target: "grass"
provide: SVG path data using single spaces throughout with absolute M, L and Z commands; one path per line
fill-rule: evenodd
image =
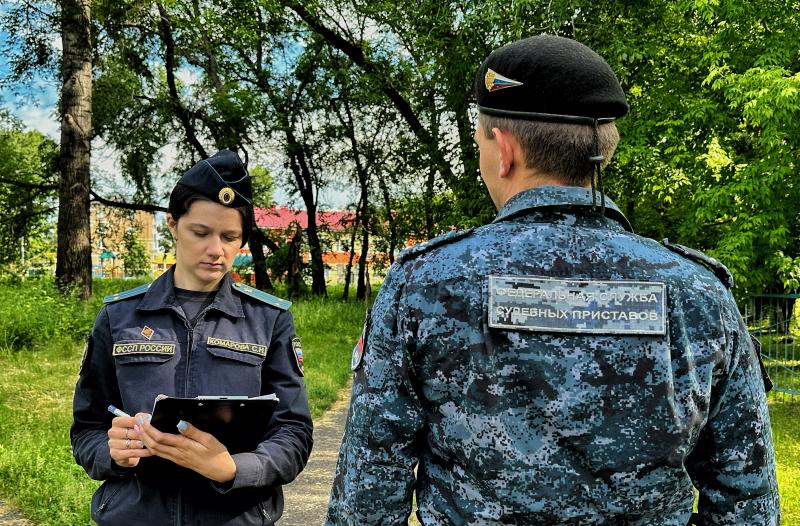
M 800 396 L 791 397 L 779 395 L 770 395 L 770 410 L 777 467 L 777 476 L 781 498 L 782 520 L 782 526 L 800 526 Z
M 0 496 L 22 509 L 23 513 L 37 525 L 73 526 L 90 524 L 89 505 L 91 495 L 98 483 L 90 479 L 72 458 L 68 435 L 71 418 L 72 396 L 82 350 L 81 336 L 89 330 L 104 295 L 135 286 L 137 282 L 96 283 L 94 298 L 85 305 L 59 299 L 50 283 L 0 285 Z M 297 334 L 301 336 L 308 393 L 313 416 L 318 417 L 333 402 L 350 375 L 350 354 L 363 325 L 365 306 L 363 302 L 343 302 L 337 299 L 299 299 L 292 306 Z M 330 296 L 338 298 L 340 294 L 333 290 Z

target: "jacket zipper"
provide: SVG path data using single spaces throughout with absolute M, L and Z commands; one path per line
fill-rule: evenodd
M 184 397 L 189 397 L 189 391 L 190 365 L 192 352 L 194 329 L 186 318 L 183 319 L 184 324 L 187 329 L 187 350 L 186 373 L 184 388 Z M 177 524 L 182 524 L 182 491 L 179 485 L 178 489 L 177 502 Z M 201 322 L 208 308 L 208 307 L 196 318 L 195 325 Z
M 189 321 L 184 319 L 184 323 L 188 331 L 187 336 L 187 353 L 186 370 L 184 390 L 183 396 L 188 398 L 189 388 L 190 366 L 192 352 L 193 336 L 194 330 Z
M 178 525 L 182 525 L 182 490 L 179 484 L 178 487 L 177 503 L 176 524 Z
M 189 397 L 189 388 L 190 366 L 193 344 L 194 327 L 192 327 L 189 321 L 184 318 L 183 321 L 188 331 L 186 373 L 184 389 L 184 396 Z M 205 315 L 210 309 L 210 305 L 195 318 L 195 327 L 202 322 Z
M 272 525 L 273 523 L 272 519 L 268 512 L 267 512 L 265 507 L 263 503 L 259 503 L 258 507 L 263 517 L 267 522 L 268 525 Z
M 121 488 L 121 484 L 120 486 L 116 488 L 114 492 L 109 495 L 98 508 L 98 513 L 102 513 L 108 506 L 112 500 L 120 490 Z

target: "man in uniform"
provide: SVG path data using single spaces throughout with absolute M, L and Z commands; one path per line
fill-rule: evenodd
M 415 492 L 419 521 L 425 525 L 475 524 L 684 526 L 692 519 L 704 525 L 778 525 L 780 518 L 769 417 L 759 359 L 729 289 L 733 283 L 725 266 L 697 252 L 637 236 L 619 209 L 603 195 L 600 166 L 611 157 L 619 138 L 613 120 L 628 113 L 622 89 L 608 64 L 588 47 L 566 38 L 539 35 L 496 49 L 479 68 L 475 82 L 479 116 L 476 133 L 482 177 L 499 212 L 492 224 L 435 239 L 401 254 L 387 277 L 353 355 L 354 381 L 351 406 L 327 516 L 327 525 L 406 524 Z M 699 493 L 699 514 L 691 517 L 695 487 Z

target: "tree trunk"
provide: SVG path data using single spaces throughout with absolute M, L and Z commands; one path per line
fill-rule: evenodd
M 257 226 L 253 225 L 248 243 L 253 260 L 255 283 L 255 287 L 260 290 L 266 290 L 270 291 L 274 289 L 266 269 L 266 259 L 263 248 L 264 246 L 265 236 Z
M 327 297 L 324 273 L 324 267 L 321 243 L 318 234 L 316 219 L 316 203 L 311 206 L 307 204 L 308 222 L 308 226 L 306 231 L 310 250 L 310 262 L 312 274 L 312 295 Z
M 165 7 L 162 3 L 156 3 L 159 13 L 159 25 L 160 33 L 165 49 L 165 68 L 166 78 L 171 105 L 174 113 L 180 122 L 185 133 L 187 141 L 199 155 L 201 159 L 205 159 L 209 157 L 204 148 L 197 137 L 194 125 L 192 123 L 188 113 L 181 103 L 176 81 L 175 76 L 175 44 L 172 32 L 171 22 Z
M 296 224 L 294 233 L 290 242 L 289 259 L 287 282 L 288 295 L 295 298 L 301 294 L 302 284 L 302 256 L 301 252 L 302 234 L 302 230 L 298 224 Z
M 383 196 L 385 211 L 386 209 L 386 216 L 389 227 L 389 241 L 388 256 L 390 265 L 394 263 L 394 254 L 397 244 L 397 229 L 391 207 L 391 198 L 389 192 L 388 186 L 383 178 L 380 178 L 379 181 Z
M 367 289 L 368 285 L 367 280 L 369 279 L 367 269 L 367 258 L 369 243 L 369 231 L 365 226 L 362 230 L 362 238 L 361 253 L 359 259 L 359 271 L 356 298 L 362 300 L 367 298 Z
M 324 274 L 323 252 L 318 234 L 316 213 L 317 209 L 315 187 L 311 169 L 306 158 L 306 145 L 301 143 L 294 134 L 292 130 L 287 126 L 285 130 L 287 141 L 287 153 L 290 159 L 290 168 L 293 173 L 299 191 L 306 207 L 307 215 L 307 227 L 306 232 L 310 253 L 310 262 L 312 278 L 312 294 L 325 297 L 327 296 Z
M 92 49 L 90 39 L 90 0 L 66 0 L 61 3 L 62 62 L 61 123 L 61 139 L 59 161 L 60 180 L 59 187 L 59 207 L 57 231 L 57 253 L 56 282 L 61 292 L 77 291 L 82 300 L 91 296 L 91 251 L 89 209 L 92 109 Z
M 349 254 L 348 263 L 346 269 L 344 288 L 343 292 L 342 299 L 347 300 L 349 297 L 349 290 L 351 282 L 353 261 L 355 252 L 355 243 L 357 234 L 357 230 L 360 219 L 361 209 L 361 200 L 359 200 L 352 225 L 352 229 L 349 246 Z

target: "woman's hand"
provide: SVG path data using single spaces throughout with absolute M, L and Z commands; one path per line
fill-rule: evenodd
M 163 433 L 149 424 L 149 415 L 142 413 L 136 415 L 141 439 L 152 454 L 164 458 L 198 473 L 217 482 L 226 482 L 234 479 L 236 472 L 236 466 L 226 447 L 211 434 L 201 431 L 192 425 L 182 421 L 178 426 L 177 431 L 181 434 Z
M 152 454 L 144 445 L 140 437 L 140 433 L 139 426 L 135 425 L 134 417 L 115 417 L 112 421 L 112 426 L 108 431 L 108 444 L 111 457 L 117 465 L 124 467 L 135 467 L 139 462 L 140 458 L 152 456 Z

